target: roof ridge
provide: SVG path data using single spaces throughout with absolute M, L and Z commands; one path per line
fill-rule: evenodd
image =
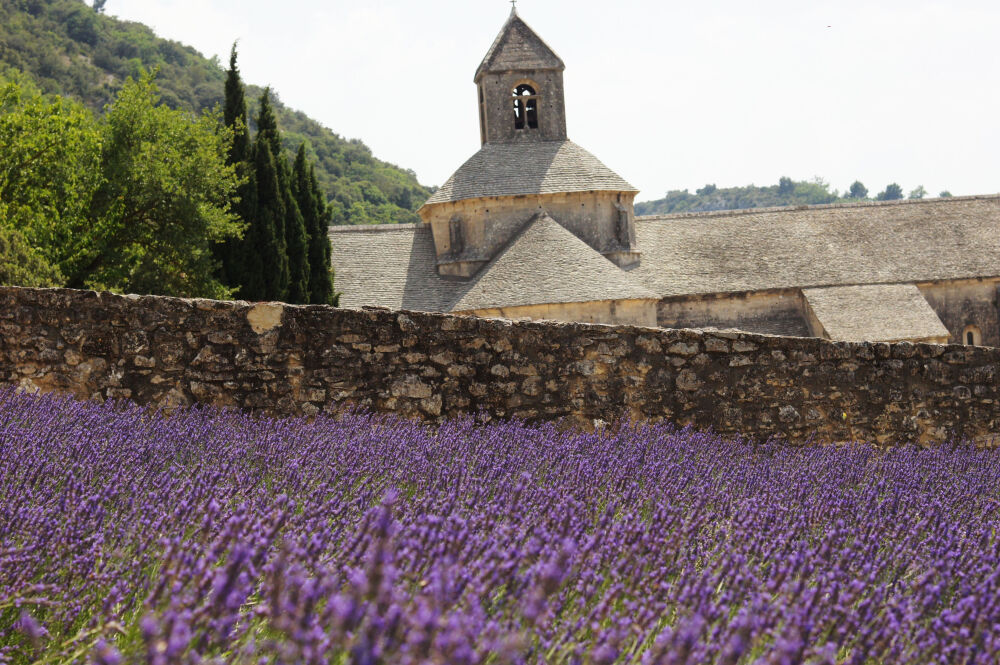
M 418 230 L 428 227 L 421 223 L 412 223 L 408 224 L 374 224 L 352 225 L 332 225 L 328 227 L 328 233 L 364 233 L 385 232 L 401 230 Z
M 796 212 L 806 210 L 847 209 L 940 203 L 947 203 L 980 200 L 1000 200 L 1000 193 L 990 194 L 928 198 L 924 199 L 904 199 L 889 201 L 871 201 L 843 202 L 823 204 L 778 206 L 709 211 L 693 211 L 637 216 L 635 221 L 655 221 L 663 219 L 677 219 L 709 217 L 731 217 L 764 213 L 773 213 Z

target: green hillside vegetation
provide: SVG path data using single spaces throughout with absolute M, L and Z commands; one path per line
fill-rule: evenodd
M 796 181 L 783 176 L 776 185 L 720 188 L 713 184 L 709 184 L 691 193 L 687 189 L 669 191 L 664 198 L 653 201 L 636 203 L 635 208 L 637 215 L 656 215 L 676 213 L 747 209 L 770 207 L 812 205 L 873 200 L 885 201 L 905 198 L 902 187 L 896 183 L 891 183 L 874 197 L 869 198 L 867 189 L 860 181 L 856 181 L 842 194 L 820 178 L 809 181 Z M 922 185 L 909 192 L 909 199 L 922 199 L 928 194 Z M 939 195 L 945 197 L 952 195 L 945 191 Z
M 157 71 L 156 83 L 163 103 L 170 108 L 200 112 L 222 103 L 226 73 L 216 58 L 208 59 L 189 46 L 157 37 L 147 26 L 106 16 L 79 0 L 4 0 L 0 5 L 0 72 L 12 77 L 11 69 L 29 74 L 43 92 L 71 97 L 100 112 L 114 97 L 129 76 L 137 80 L 144 71 Z M 374 158 L 369 148 L 358 140 L 346 140 L 299 111 L 288 109 L 272 92 L 272 104 L 283 133 L 282 148 L 293 159 L 301 143 L 307 143 L 307 157 L 316 164 L 316 179 L 331 204 L 333 224 L 410 223 L 419 220 L 415 212 L 433 190 L 418 183 L 414 173 Z M 256 118 L 263 87 L 247 86 L 250 118 Z

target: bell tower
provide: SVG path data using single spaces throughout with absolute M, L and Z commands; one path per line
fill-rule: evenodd
M 474 81 L 477 86 L 482 144 L 499 143 L 559 141 L 567 140 L 563 76 L 565 64 L 519 16 L 515 8 L 477 70 Z

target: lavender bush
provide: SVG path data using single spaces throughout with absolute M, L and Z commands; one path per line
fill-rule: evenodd
M 312 422 L 257 419 L 235 413 L 196 408 L 167 417 L 130 405 L 100 405 L 0 391 L 0 662 L 11 663 L 590 663 L 863 664 L 1000 662 L 1000 456 L 960 445 L 942 449 L 752 445 L 667 426 L 623 427 L 589 435 L 515 424 L 477 425 L 471 418 L 431 429 L 389 418 L 362 415 Z

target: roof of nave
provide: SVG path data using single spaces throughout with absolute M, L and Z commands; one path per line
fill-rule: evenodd
M 941 280 L 1000 276 L 1000 195 L 909 201 L 825 205 L 642 217 L 637 219 L 637 239 L 642 261 L 632 274 L 663 297 L 687 295 L 860 284 L 908 283 Z
M 634 192 L 638 191 L 589 152 L 569 140 L 541 142 L 488 143 L 462 166 L 424 205 L 430 205 L 476 198 L 595 191 Z
M 436 254 L 430 227 L 421 225 L 330 226 L 332 262 L 335 272 L 335 288 L 341 292 L 341 306 L 358 307 L 367 305 L 409 310 L 447 312 L 466 284 L 439 276 L 436 267 Z
M 512 12 L 478 68 L 474 80 L 478 83 L 481 76 L 488 72 L 500 72 L 516 70 L 562 70 L 566 67 L 559 57 L 520 17 L 516 11 Z
M 857 342 L 865 341 L 894 341 L 924 339 L 948 339 L 949 332 L 915 284 L 890 284 L 884 285 L 841 286 L 802 290 L 806 300 L 831 340 Z

